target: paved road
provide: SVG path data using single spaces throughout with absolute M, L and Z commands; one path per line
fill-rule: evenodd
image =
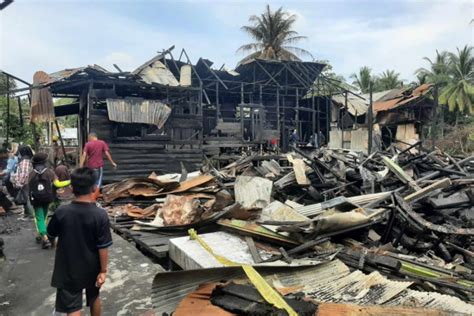
M 0 315 L 36 315 L 40 316 L 51 315 L 54 307 L 55 291 L 50 285 L 54 259 L 54 250 L 44 250 L 35 243 L 33 222 L 19 222 L 16 215 L 0 217 L 0 238 L 4 238 L 6 260 L 0 263 Z M 151 309 L 150 289 L 153 278 L 156 273 L 162 270 L 160 266 L 153 263 L 132 245 L 117 235 L 113 234 L 114 244 L 111 248 L 108 278 L 101 294 L 103 301 L 103 315 L 141 315 Z

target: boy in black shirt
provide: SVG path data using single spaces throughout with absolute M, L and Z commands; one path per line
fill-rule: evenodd
M 90 306 L 92 316 L 99 316 L 101 312 L 101 303 L 99 297 L 99 289 L 105 282 L 108 260 L 108 247 L 112 245 L 109 221 L 106 211 L 96 206 L 95 199 L 96 181 L 94 171 L 88 168 L 78 168 L 71 174 L 71 182 L 75 199 L 71 204 L 59 207 L 54 214 L 48 226 L 47 231 L 50 236 L 59 237 L 57 246 L 54 270 L 51 285 L 57 288 L 56 303 L 56 311 L 73 316 L 79 315 L 82 308 L 82 291 L 86 289 L 87 306 Z

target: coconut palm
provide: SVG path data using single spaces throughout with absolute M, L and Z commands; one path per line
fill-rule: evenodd
M 370 88 L 370 84 L 375 78 L 372 76 L 370 67 L 364 66 L 359 69 L 359 70 L 358 74 L 354 73 L 349 77 L 353 80 L 352 84 L 358 87 L 362 93 L 368 93 Z
M 436 56 L 434 60 L 432 60 L 428 57 L 424 57 L 423 60 L 427 61 L 430 65 L 430 69 L 424 68 L 420 68 L 415 71 L 416 76 L 424 76 L 427 82 L 437 84 L 446 84 L 449 79 L 448 69 L 449 71 L 449 53 L 445 51 L 440 53 L 437 49 L 436 52 Z
M 292 45 L 306 38 L 305 36 L 299 36 L 297 32 L 293 30 L 294 24 L 296 21 L 296 15 L 285 12 L 281 7 L 273 12 L 268 4 L 264 13 L 258 15 L 252 15 L 249 19 L 252 25 L 243 26 L 241 29 L 253 38 L 256 42 L 243 45 L 236 51 L 241 52 L 252 52 L 249 56 L 245 57 L 240 63 L 253 58 L 257 58 L 279 60 L 300 60 L 299 56 L 307 56 L 312 57 L 310 53 L 303 49 Z
M 381 91 L 393 89 L 401 87 L 403 84 L 402 80 L 399 79 L 400 74 L 395 72 L 394 70 L 386 70 L 380 75 L 376 82 L 377 90 Z
M 441 92 L 439 99 L 440 104 L 447 104 L 450 111 L 452 112 L 456 112 L 456 126 L 457 124 L 458 113 L 473 113 L 474 85 L 474 57 L 472 53 L 473 47 L 467 45 L 462 49 L 457 48 L 457 54 L 449 53 L 449 72 L 451 79 Z

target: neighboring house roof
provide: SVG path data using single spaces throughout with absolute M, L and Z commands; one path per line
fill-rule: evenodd
M 376 112 L 386 111 L 397 108 L 403 105 L 406 105 L 422 97 L 428 93 L 433 85 L 430 84 L 423 84 L 414 89 L 408 88 L 392 89 L 374 93 L 372 94 L 373 106 L 373 111 Z M 351 94 L 348 94 L 347 106 L 347 110 L 351 115 L 356 116 L 363 115 L 367 112 L 370 98 L 369 94 L 362 94 L 363 99 L 360 98 Z M 345 96 L 341 94 L 332 97 L 332 100 L 340 106 L 345 106 Z
M 368 100 L 366 99 L 362 99 L 359 97 L 355 96 L 351 94 L 348 94 L 347 99 L 347 110 L 351 115 L 356 116 L 362 115 L 366 113 L 368 109 Z M 345 106 L 345 96 L 343 95 L 336 95 L 332 97 L 332 100 L 337 103 L 341 106 Z
M 432 86 L 431 84 L 423 84 L 412 90 L 406 89 L 393 90 L 388 94 L 383 97 L 380 101 L 376 101 L 373 105 L 373 111 L 378 112 L 391 110 L 410 103 L 419 99 L 420 98 L 425 96 L 430 90 Z

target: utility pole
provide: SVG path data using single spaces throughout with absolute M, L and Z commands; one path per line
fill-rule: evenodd
M 437 119 L 438 105 L 439 107 L 438 100 L 438 90 L 439 86 L 437 84 L 434 86 L 433 93 L 434 103 L 433 116 L 431 128 L 432 148 L 433 151 L 435 148 L 435 143 L 436 137 L 435 132 Z M 440 124 L 442 130 L 444 126 L 444 124 Z M 441 115 L 445 114 L 441 110 Z M 442 117 L 442 118 L 444 122 L 444 117 Z
M 10 79 L 9 75 L 6 75 L 6 87 L 7 109 L 6 128 L 6 141 L 7 145 L 9 143 L 10 125 Z
M 373 86 L 371 81 L 369 84 L 369 104 L 367 116 L 368 120 L 368 155 L 370 155 L 372 151 L 373 129 Z

